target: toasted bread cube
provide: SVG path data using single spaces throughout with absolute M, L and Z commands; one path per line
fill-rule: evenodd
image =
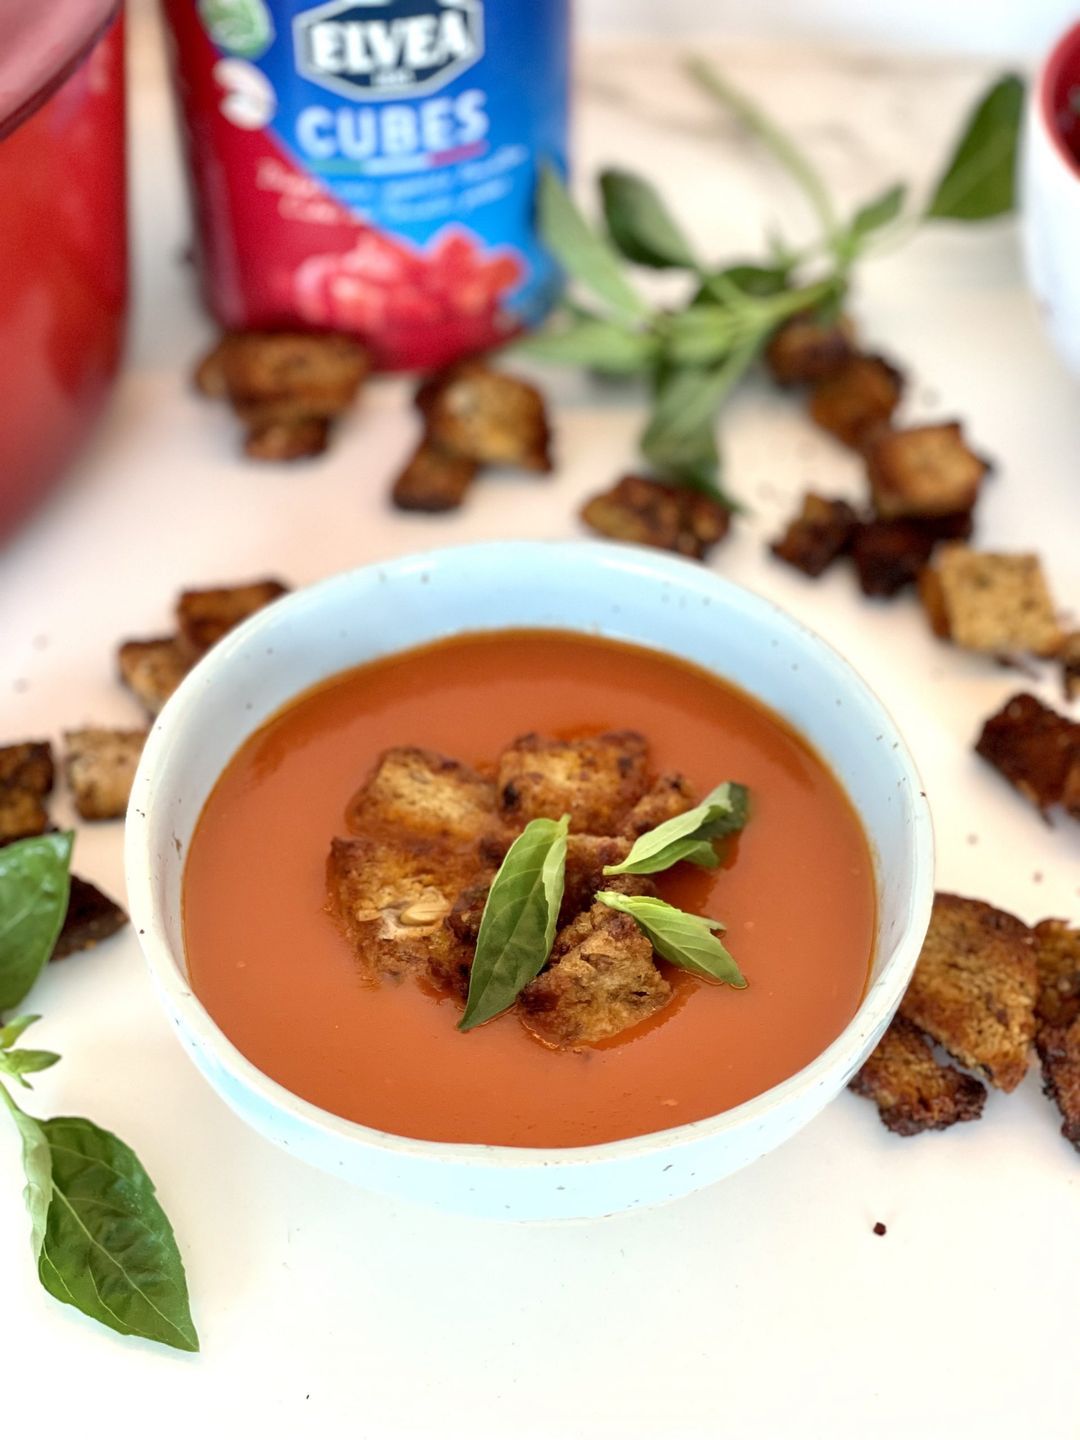
M 986 721 L 975 747 L 977 753 L 994 767 L 1043 813 L 1058 803 L 1070 808 L 1072 787 L 1076 787 L 1080 764 L 1080 725 L 1059 714 L 1030 694 L 1021 692 L 1010 699 L 1001 710 Z
M 417 402 L 426 417 L 428 438 L 442 449 L 479 464 L 506 465 L 544 473 L 551 471 L 550 432 L 543 396 L 533 385 L 476 361 L 468 361 L 427 381 L 417 394 Z
M 225 335 L 198 361 L 193 375 L 193 379 L 196 390 L 207 398 L 216 399 L 226 399 L 228 395 L 228 386 L 226 378 L 226 356 L 233 337 Z
M 934 630 L 963 648 L 999 655 L 1020 651 L 1047 657 L 1058 651 L 1062 637 L 1040 561 L 1035 554 L 993 554 L 977 552 L 962 544 L 950 544 L 939 550 L 932 568 L 921 580 L 921 591 Z
M 250 422 L 245 435 L 243 449 L 246 456 L 253 460 L 286 463 L 313 458 L 325 453 L 329 443 L 330 423 L 326 418 L 300 416 L 292 418 L 258 418 Z
M 631 810 L 623 826 L 623 833 L 634 839 L 668 820 L 685 813 L 699 803 L 694 789 L 686 777 L 676 771 L 659 777 Z
M 0 786 L 0 846 L 19 840 L 47 833 L 50 827 L 49 817 L 42 801 L 42 797 L 30 790 L 9 786 Z
M 117 652 L 120 675 L 123 682 L 142 704 L 150 717 L 155 718 L 190 669 L 190 659 L 174 636 L 144 640 L 131 640 L 121 643 Z
M 89 727 L 66 732 L 64 766 L 68 783 L 72 790 L 77 811 L 84 820 L 99 820 L 122 818 L 126 811 L 137 766 L 146 738 L 146 732 Z
M 890 422 L 903 393 L 903 375 L 879 355 L 855 355 L 836 372 L 818 383 L 812 391 L 809 402 L 809 412 L 814 422 L 837 437 L 845 445 L 858 450 L 871 433 Z
M 931 519 L 875 520 L 857 525 L 852 541 L 851 550 L 860 586 L 864 594 L 872 598 L 890 598 L 918 580 L 939 541 L 947 539 L 967 539 L 973 529 L 970 511 L 956 515 Z
M 427 971 L 431 958 L 456 947 L 468 953 L 444 922 L 461 890 L 476 877 L 477 866 L 456 849 L 434 838 L 380 831 L 349 839 L 334 838 L 328 864 L 328 892 L 330 905 L 365 974 L 374 979 L 411 970 Z
M 935 898 L 930 927 L 911 982 L 898 1012 L 946 1049 L 960 1063 L 983 1074 L 994 1086 L 1010 1092 L 1021 1082 L 1028 1066 L 1028 1053 L 1034 1036 L 1037 977 L 1033 932 L 1017 918 L 980 901 L 939 893 Z
M 352 833 L 365 834 L 377 829 L 406 832 L 410 836 L 438 839 L 460 846 L 476 847 L 483 836 L 497 825 L 494 783 L 462 763 L 438 753 L 417 747 L 396 747 L 383 752 L 368 778 L 347 806 L 346 821 Z
M 579 913 L 590 908 L 593 903 L 596 891 L 607 886 L 610 878 L 603 875 L 604 866 L 619 864 L 628 854 L 632 845 L 626 837 L 573 834 L 568 837 L 563 899 L 559 917 L 559 925 L 565 925 Z
M 556 1049 L 593 1044 L 636 1025 L 661 1009 L 671 998 L 672 988 L 655 964 L 651 944 L 631 918 L 598 902 L 563 928 L 556 937 L 550 966 L 524 988 L 517 1000 L 520 1017 L 529 1031 Z
M 1080 699 L 1080 631 L 1076 631 L 1064 636 L 1058 653 L 1062 669 L 1062 684 L 1066 703 Z
M 959 422 L 894 430 L 887 429 L 874 433 L 867 441 L 865 449 L 870 483 L 876 508 L 882 518 L 953 515 L 971 511 L 989 465 L 966 446 Z
M 196 381 L 205 394 L 225 394 L 245 422 L 253 426 L 271 422 L 334 417 L 350 406 L 370 369 L 370 359 L 360 343 L 344 335 L 248 332 L 228 334 L 199 366 Z
M 128 923 L 128 917 L 121 907 L 92 884 L 73 874 L 70 878 L 69 900 L 64 922 L 51 956 L 54 961 L 66 958 L 73 954 L 93 947 L 116 933 Z
M 884 1126 L 900 1136 L 911 1136 L 929 1130 L 943 1130 L 957 1123 L 979 1119 L 985 1104 L 987 1090 L 978 1080 L 936 1060 L 930 1046 L 920 1029 L 898 1015 L 887 1029 L 878 1045 L 849 1085 L 854 1092 L 876 1102 Z
M 830 500 L 808 491 L 804 496 L 799 514 L 790 521 L 783 535 L 770 546 L 772 553 L 781 560 L 813 578 L 820 576 L 849 546 L 856 530 L 857 518 L 854 509 L 844 500 Z
M 1080 1014 L 1080 928 L 1072 928 L 1064 920 L 1046 919 L 1034 927 L 1038 981 L 1037 1017 L 1039 1024 L 1070 1025 Z
M 1073 752 L 1073 756 L 1069 764 L 1062 790 L 1061 803 L 1066 812 L 1074 819 L 1080 820 L 1080 753 Z
M 188 657 L 197 658 L 204 654 L 228 632 L 262 608 L 288 592 L 288 587 L 275 579 L 266 579 L 237 586 L 187 590 L 181 593 L 176 610 L 181 648 Z
M 538 817 L 557 819 L 568 812 L 571 832 L 600 836 L 617 835 L 629 813 L 642 797 L 647 785 L 647 742 L 640 733 L 623 730 L 574 741 L 549 740 L 532 733 L 519 738 L 500 755 L 496 784 L 500 811 L 506 822 L 519 827 Z
M 585 503 L 580 513 L 585 524 L 598 533 L 619 541 L 664 549 L 696 559 L 704 559 L 730 530 L 731 511 L 717 499 L 689 487 L 673 485 L 638 475 L 628 475 L 621 478 L 612 489 L 594 496 Z
M 1055 1102 L 1063 1118 L 1061 1134 L 1080 1151 L 1080 1016 L 1067 1025 L 1041 1027 L 1036 1041 L 1042 1068 L 1044 1093 Z
M 23 742 L 0 748 L 0 789 L 8 788 L 22 790 L 39 797 L 43 797 L 51 792 L 54 783 L 55 769 L 50 742 Z
M 824 322 L 809 314 L 794 317 L 778 329 L 769 342 L 765 352 L 765 363 L 774 381 L 779 385 L 812 384 L 823 380 L 841 370 L 852 358 L 854 333 L 850 320 L 844 315 L 834 322 Z
M 391 496 L 394 505 L 401 510 L 437 513 L 459 508 L 480 468 L 474 460 L 446 451 L 429 439 L 424 438 L 394 483 Z

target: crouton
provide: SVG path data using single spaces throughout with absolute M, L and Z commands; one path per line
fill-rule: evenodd
M 770 549 L 776 557 L 813 578 L 817 578 L 848 548 L 855 533 L 857 519 L 854 509 L 844 500 L 830 500 L 808 491 L 804 496 L 799 514 L 790 521 L 783 535 L 771 544 Z
M 629 853 L 632 843 L 625 837 L 573 834 L 568 837 L 563 900 L 559 917 L 560 925 L 568 923 L 572 918 L 593 904 L 596 891 L 606 886 L 610 878 L 603 875 L 604 866 L 619 864 Z
M 809 413 L 814 422 L 852 448 L 859 449 L 870 434 L 890 421 L 901 399 L 903 388 L 903 375 L 879 355 L 855 355 L 835 372 L 814 387 L 809 400 Z
M 406 832 L 410 837 L 424 837 L 475 848 L 483 835 L 497 824 L 494 783 L 461 763 L 433 751 L 415 747 L 396 747 L 383 752 L 363 786 L 351 799 L 346 810 L 346 822 L 351 832 L 362 835 L 377 830 Z
M 393 484 L 391 495 L 393 505 L 402 510 L 435 513 L 456 509 L 462 504 L 479 468 L 475 461 L 444 450 L 425 437 Z
M 920 578 L 920 591 L 934 632 L 965 649 L 1004 655 L 1019 651 L 1045 656 L 1056 654 L 1062 638 L 1041 564 L 1035 554 L 993 554 L 976 552 L 961 544 L 949 544 L 938 551 L 932 567 Z
M 551 471 L 550 432 L 543 396 L 536 388 L 511 375 L 494 370 L 475 360 L 455 367 L 424 383 L 417 395 L 417 402 L 425 416 L 428 438 L 442 449 L 479 464 L 507 465 L 544 473 Z
M 190 660 L 174 636 L 153 639 L 125 641 L 118 648 L 117 657 L 121 680 L 141 703 L 151 718 L 155 718 L 190 669 Z
M 370 358 L 358 342 L 344 335 L 246 332 L 226 335 L 197 368 L 196 381 L 203 393 L 226 396 L 244 421 L 251 426 L 294 420 L 330 419 L 350 406 L 370 369 Z
M 244 440 L 243 449 L 246 456 L 252 460 L 275 462 L 290 462 L 317 457 L 325 452 L 329 444 L 330 424 L 325 418 L 300 416 L 289 418 L 261 418 L 249 424 Z
M 558 818 L 568 812 L 571 832 L 601 836 L 617 834 L 630 811 L 643 796 L 647 783 L 647 741 L 635 731 L 621 731 L 573 741 L 549 740 L 532 733 L 515 740 L 500 756 L 496 782 L 500 812 L 506 821 L 519 827 L 538 817 Z
M 1022 692 L 1009 699 L 1001 710 L 986 721 L 975 747 L 977 753 L 994 767 L 1043 813 L 1061 803 L 1072 813 L 1080 814 L 1073 795 L 1080 776 L 1080 725 L 1059 714 L 1030 694 Z
M 54 785 L 55 769 L 50 742 L 23 742 L 0 748 L 0 789 L 12 789 L 25 791 L 40 798 L 50 793 Z
M 883 429 L 868 438 L 865 449 L 870 484 L 877 513 L 883 518 L 948 515 L 969 512 L 975 504 L 983 478 L 990 467 L 965 444 L 960 424 L 954 422 L 899 430 Z
M 910 1136 L 929 1130 L 943 1130 L 957 1123 L 979 1119 L 985 1104 L 987 1090 L 978 1080 L 936 1060 L 930 1045 L 916 1026 L 899 1016 L 891 1023 L 878 1045 L 850 1084 L 852 1092 L 875 1101 L 885 1126 L 898 1135 Z
M 1041 1027 L 1037 1039 L 1037 1048 L 1042 1068 L 1044 1093 L 1056 1104 L 1063 1118 L 1061 1134 L 1080 1151 L 1080 1016 L 1069 1025 L 1049 1026 Z
M 643 476 L 628 475 L 621 478 L 612 489 L 593 496 L 581 509 L 581 519 L 594 531 L 615 540 L 669 550 L 694 559 L 704 559 L 727 534 L 731 523 L 731 511 L 718 500 L 690 487 L 666 484 Z
M 623 833 L 634 839 L 666 821 L 684 813 L 694 807 L 698 802 L 695 791 L 686 777 L 676 772 L 661 775 L 633 807 L 623 825 Z
M 16 787 L 0 786 L 0 846 L 6 844 L 46 833 L 50 827 L 49 817 L 40 796 L 29 790 Z
M 191 660 L 202 656 L 228 632 L 257 611 L 288 592 L 288 587 L 275 579 L 267 579 L 236 586 L 187 590 L 181 593 L 176 609 L 181 650 Z
M 775 332 L 765 351 L 765 363 L 774 381 L 781 386 L 817 383 L 838 372 L 853 356 L 853 327 L 849 319 L 843 316 L 833 322 L 822 321 L 808 313 L 791 318 Z
M 1066 635 L 1063 639 L 1058 653 L 1062 669 L 1062 681 L 1064 696 L 1067 703 L 1080 699 L 1080 630 Z
M 122 818 L 126 811 L 138 762 L 147 737 L 146 732 L 89 727 L 65 732 L 64 770 L 79 814 L 85 820 L 100 820 Z
M 981 901 L 940 893 L 935 898 L 930 927 L 911 982 L 898 1012 L 944 1047 L 960 1063 L 983 1074 L 996 1087 L 1010 1092 L 1021 1082 L 1028 1066 L 1028 1052 L 1034 1036 L 1037 981 L 1033 933 L 1020 920 Z
M 953 516 L 928 519 L 875 520 L 857 525 L 851 544 L 851 551 L 861 590 L 870 598 L 889 598 L 916 582 L 940 539 L 967 539 L 973 527 L 970 511 Z
M 64 922 L 51 956 L 55 962 L 73 954 L 93 947 L 116 933 L 128 923 L 128 917 L 121 907 L 92 884 L 73 874 L 70 878 L 69 900 Z
M 386 830 L 350 839 L 336 838 L 332 841 L 327 874 L 330 905 L 363 970 L 371 978 L 402 975 L 411 969 L 426 973 L 433 954 L 440 955 L 448 971 L 447 954 L 457 947 L 467 959 L 471 953 L 443 923 L 464 886 L 475 881 L 477 865 L 459 850 L 437 839 Z
M 1048 918 L 1034 927 L 1038 988 L 1036 1014 L 1038 1023 L 1069 1026 L 1080 1014 L 1080 929 L 1072 929 L 1066 921 Z
M 537 1037 L 556 1048 L 593 1044 L 619 1033 L 658 1012 L 671 998 L 672 988 L 655 964 L 651 944 L 631 917 L 597 903 L 558 932 L 549 967 L 523 989 L 518 998 L 518 1010 L 525 1027 Z

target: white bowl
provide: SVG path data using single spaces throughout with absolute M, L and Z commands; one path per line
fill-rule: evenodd
M 214 648 L 186 679 L 153 726 L 134 784 L 126 831 L 127 885 L 132 918 L 162 1000 L 195 1064 L 239 1117 L 298 1157 L 373 1190 L 477 1216 L 546 1220 L 593 1216 L 664 1202 L 718 1180 L 774 1148 L 808 1122 L 843 1088 L 881 1036 L 909 980 L 928 924 L 933 888 L 933 842 L 929 813 L 913 763 L 888 714 L 853 670 L 818 637 L 770 603 L 693 564 L 651 552 L 606 544 L 513 542 L 450 549 L 363 568 L 295 593 L 253 617 Z M 855 1017 L 833 1043 L 804 1069 L 761 1095 L 714 1117 L 643 1136 L 586 1147 L 535 1149 L 421 1141 L 385 1133 L 335 1116 L 292 1094 L 245 1060 L 192 993 L 186 973 L 181 921 L 182 862 L 201 808 L 224 766 L 247 737 L 293 697 L 331 675 L 371 659 L 452 634 L 506 627 L 556 627 L 629 640 L 687 659 L 744 688 L 788 719 L 832 766 L 861 817 L 875 858 L 879 913 L 872 981 Z
M 1022 236 L 1029 280 L 1052 339 L 1072 372 L 1080 377 L 1080 165 L 1067 147 L 1055 120 L 1057 111 L 1070 84 L 1080 88 L 1080 23 L 1062 36 L 1034 80 L 1025 115 L 1021 171 Z

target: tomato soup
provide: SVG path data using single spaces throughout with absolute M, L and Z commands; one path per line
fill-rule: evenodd
M 343 673 L 298 698 L 252 736 L 229 763 L 205 806 L 191 843 L 184 876 L 184 936 L 193 990 L 223 1030 L 254 1065 L 298 1095 L 343 1117 L 396 1134 L 431 1140 L 526 1146 L 578 1146 L 646 1133 L 716 1114 L 764 1091 L 816 1058 L 854 1016 L 867 983 L 874 941 L 875 891 L 869 845 L 842 787 L 813 750 L 771 711 L 706 672 L 653 651 L 579 634 L 545 631 L 505 631 L 454 638 Z M 657 879 L 665 900 L 727 923 L 725 941 L 750 983 L 740 992 L 664 967 L 676 991 L 673 1001 L 649 1021 L 607 1043 L 577 1051 L 554 1052 L 530 1036 L 512 1011 L 467 1034 L 456 1030 L 461 1006 L 409 979 L 371 984 L 326 909 L 326 859 L 332 836 L 346 834 L 344 809 L 383 749 L 416 744 L 481 767 L 524 731 L 563 738 L 608 730 L 638 729 L 650 742 L 655 770 L 682 770 L 702 795 L 725 778 L 742 781 L 752 790 L 752 819 L 717 871 L 681 866 Z

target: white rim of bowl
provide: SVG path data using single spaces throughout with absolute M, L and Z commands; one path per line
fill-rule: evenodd
M 136 775 L 125 825 L 125 874 L 130 915 L 152 977 L 168 1009 L 231 1078 L 305 1126 L 344 1141 L 408 1157 L 478 1168 L 537 1169 L 584 1166 L 671 1150 L 762 1120 L 798 1093 L 826 1080 L 839 1058 L 888 1021 L 913 970 L 928 926 L 934 891 L 934 843 L 931 816 L 919 774 L 905 742 L 887 710 L 853 666 L 815 632 L 773 602 L 685 559 L 605 541 L 490 541 L 420 552 L 340 573 L 301 588 L 254 615 L 216 645 L 198 667 L 205 682 L 206 668 L 225 669 L 234 653 L 251 644 L 289 609 L 310 608 L 337 588 L 348 588 L 362 572 L 402 578 L 415 570 L 430 574 L 441 565 L 464 567 L 493 552 L 539 558 L 559 548 L 617 575 L 645 575 L 698 594 L 722 595 L 729 612 L 758 615 L 810 645 L 824 671 L 852 689 L 908 783 L 911 811 L 912 882 L 900 938 L 850 1021 L 830 1045 L 803 1068 L 762 1093 L 716 1115 L 632 1137 L 577 1147 L 526 1147 L 418 1139 L 376 1129 L 336 1115 L 298 1096 L 262 1071 L 237 1048 L 196 997 L 173 952 L 155 908 L 147 858 L 153 821 L 154 776 L 171 742 L 171 732 L 195 705 L 196 683 L 188 676 L 153 723 Z M 448 627 L 446 634 L 477 633 Z

